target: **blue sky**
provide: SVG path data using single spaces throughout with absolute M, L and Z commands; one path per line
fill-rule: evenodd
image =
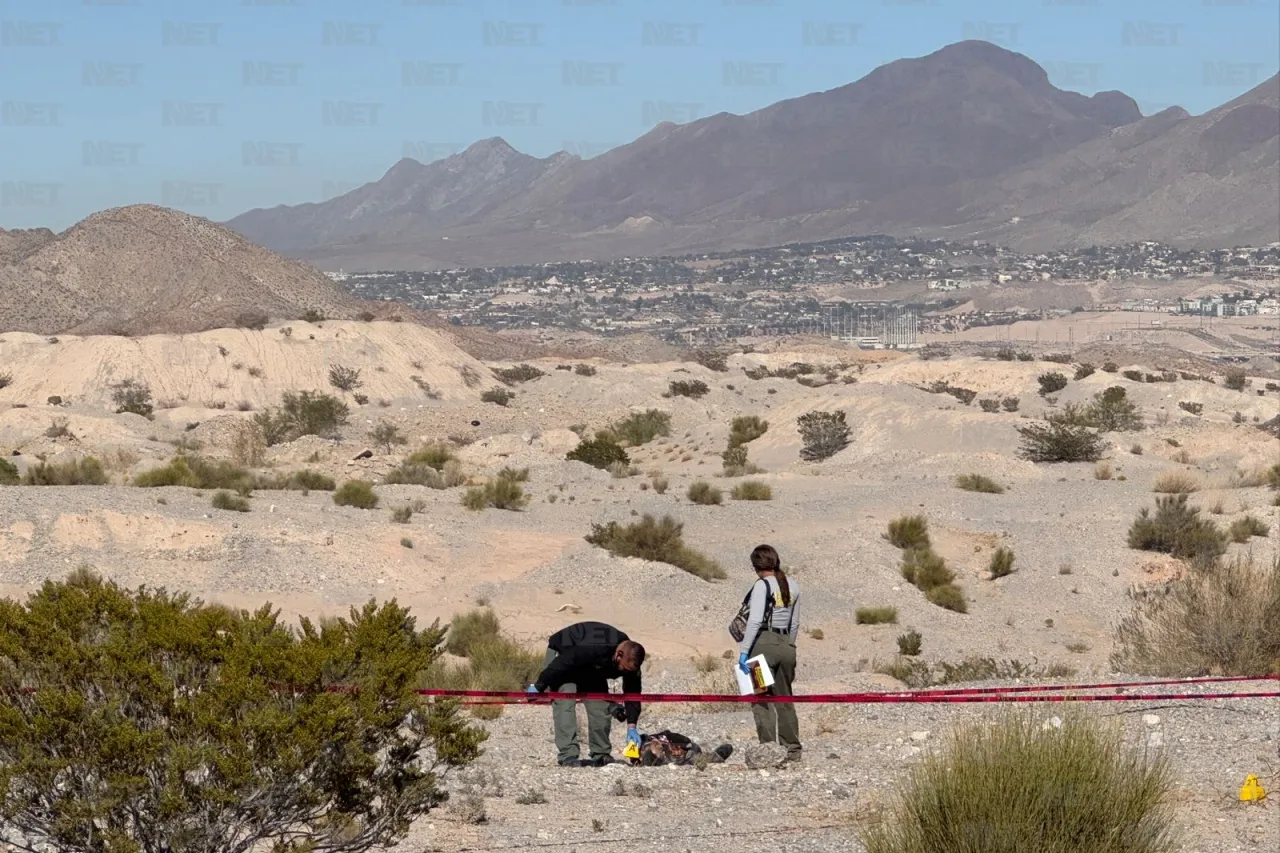
M 782 99 L 843 85 L 894 59 L 922 55 L 964 38 L 983 38 L 1027 55 L 1044 66 L 1058 86 L 1086 93 L 1115 88 L 1134 96 L 1147 115 L 1175 103 L 1199 114 L 1253 87 L 1280 67 L 1280 0 L 986 0 L 646 0 L 204 0 L 7 0 L 0 8 L 0 101 L 0 227 L 66 227 L 95 210 L 139 202 L 161 203 L 220 221 L 254 207 L 321 201 L 380 176 L 403 155 L 429 161 L 487 137 L 501 136 L 521 151 L 543 157 L 563 148 L 586 157 L 632 140 L 663 118 L 681 122 L 721 112 L 744 113 Z

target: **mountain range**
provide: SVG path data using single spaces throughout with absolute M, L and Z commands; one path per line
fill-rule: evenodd
M 869 233 L 990 240 L 1028 251 L 1148 239 L 1195 246 L 1267 243 L 1280 239 L 1280 79 L 1271 78 L 1231 102 L 1195 118 L 1177 106 L 1145 118 L 1132 98 L 1114 90 L 1087 96 L 1053 87 L 1044 69 L 1025 56 L 982 41 L 964 41 L 925 56 L 889 62 L 849 85 L 780 102 L 747 115 L 718 114 L 680 126 L 663 122 L 636 140 L 587 161 L 563 152 L 542 159 L 520 153 L 499 138 L 485 139 L 450 157 L 427 164 L 404 158 L 377 180 L 327 202 L 251 210 L 227 222 L 228 227 L 274 250 L 332 269 L 418 269 L 724 250 Z

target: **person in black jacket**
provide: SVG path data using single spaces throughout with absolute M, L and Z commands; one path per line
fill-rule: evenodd
M 607 693 L 609 679 L 621 678 L 624 693 L 637 694 L 642 692 L 640 667 L 645 657 L 644 647 L 613 626 L 598 622 L 581 622 L 565 628 L 550 636 L 544 668 L 527 692 Z M 602 766 L 613 762 L 610 737 L 611 725 L 610 703 L 606 701 L 585 701 L 588 723 L 590 758 L 581 761 L 575 703 L 571 700 L 556 700 L 552 703 L 555 738 L 560 766 Z M 639 702 L 629 700 L 625 705 L 625 719 L 628 725 L 627 743 L 640 743 L 636 725 L 642 708 Z

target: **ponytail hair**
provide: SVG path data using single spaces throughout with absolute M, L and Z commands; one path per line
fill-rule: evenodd
M 769 545 L 765 544 L 756 547 L 751 554 L 751 563 L 756 572 L 767 571 L 773 572 L 778 582 L 784 606 L 791 606 L 792 600 L 788 580 L 781 568 L 781 561 L 776 549 Z

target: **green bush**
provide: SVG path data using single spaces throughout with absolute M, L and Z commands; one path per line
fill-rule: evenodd
M 271 476 L 259 476 L 254 483 L 254 488 L 260 490 L 319 491 L 326 491 L 331 492 L 335 490 L 336 484 L 333 478 L 327 476 L 311 470 L 303 470 L 286 474 L 277 473 Z
M 63 583 L 48 581 L 24 603 L 0 603 L 1 689 L 5 696 L 0 761 L 5 771 L 5 813 L 39 849 L 75 851 L 237 850 L 254 838 L 264 849 L 291 850 L 299 840 L 320 841 L 329 853 L 352 853 L 404 840 L 412 822 L 443 802 L 443 774 L 476 759 L 486 734 L 457 720 L 455 704 L 422 702 L 415 692 L 418 678 L 437 659 L 444 632 L 433 626 L 420 631 L 408 611 L 394 603 L 353 607 L 349 617 L 285 624 L 272 606 L 238 610 L 147 586 L 131 592 L 82 570 Z M 353 691 L 332 692 L 333 684 L 351 685 Z M 306 819 L 321 813 L 323 825 Z
M 767 501 L 772 499 L 773 495 L 771 487 L 764 483 L 757 481 L 747 481 L 735 485 L 731 491 L 731 496 L 734 500 L 755 501 Z
M 709 392 L 709 387 L 702 380 L 674 380 L 669 383 L 668 391 L 663 396 L 667 398 L 681 396 L 696 399 L 700 398 Z
M 112 399 L 116 406 L 116 413 L 133 413 L 149 419 L 153 419 L 152 393 L 146 382 L 129 378 L 111 385 Z
M 528 497 L 517 481 L 499 476 L 481 486 L 468 489 L 461 500 L 466 508 L 477 511 L 490 507 L 512 511 L 522 510 L 528 503 Z
M 1065 388 L 1068 383 L 1067 379 L 1063 374 L 1056 372 L 1047 372 L 1036 377 L 1040 387 L 1039 393 L 1042 397 L 1056 392 Z
M 15 466 L 6 460 L 0 458 L 0 485 L 17 485 L 21 479 Z
M 1074 708 L 1063 711 L 1061 727 L 1043 725 L 1044 711 L 1006 712 L 998 719 L 961 724 L 941 748 L 931 751 L 917 764 L 889 807 L 886 819 L 861 832 L 868 853 L 1093 853 L 1170 853 L 1177 848 L 1172 819 L 1175 811 L 1173 771 L 1164 756 L 1152 758 L 1126 750 L 1119 726 L 1102 727 L 1096 718 Z
M 704 481 L 696 481 L 688 488 L 687 497 L 691 502 L 701 505 L 721 505 L 723 496 L 719 489 Z
M 340 506 L 351 506 L 366 510 L 375 508 L 379 502 L 379 498 L 373 489 L 373 484 L 367 481 L 359 480 L 348 480 L 332 494 L 334 503 Z
M 1019 450 L 1020 456 L 1033 462 L 1044 463 L 1077 462 L 1096 462 L 1102 455 L 1104 444 L 1099 434 L 1084 426 L 1066 423 L 1059 420 L 1052 420 L 1045 424 L 1033 424 L 1016 428 L 1022 437 L 1022 444 Z
M 983 399 L 978 401 L 980 408 L 983 412 L 990 413 L 998 413 L 1000 410 L 1000 401 L 996 399 Z
M 1087 411 L 1091 422 L 1086 425 L 1095 427 L 1102 432 L 1136 431 L 1143 429 L 1143 419 L 1137 406 L 1128 399 L 1125 389 L 1119 386 L 1112 386 L 1095 395 Z
M 715 372 L 728 372 L 727 354 L 718 351 L 702 349 L 696 351 L 693 355 L 693 360 L 700 365 Z
M 895 547 L 905 550 L 914 549 L 929 549 L 931 544 L 928 532 L 928 523 L 926 518 L 922 515 L 902 517 L 889 523 L 887 532 L 884 537 Z
M 509 368 L 496 368 L 492 371 L 499 380 L 508 385 L 512 385 L 529 381 L 545 376 L 544 372 L 531 365 L 523 363 Z
M 1203 412 L 1203 404 L 1195 402 L 1184 401 L 1180 401 L 1178 405 L 1183 410 L 1190 414 L 1198 416 Z
M 447 638 L 445 649 L 451 654 L 461 657 L 468 657 L 480 644 L 500 637 L 500 621 L 495 611 L 488 607 L 476 609 L 464 614 L 455 615 L 447 627 Z
M 1074 375 L 1074 379 L 1078 381 L 1082 380 L 1096 373 L 1094 365 L 1087 363 L 1083 363 L 1078 366 Z
M 218 490 L 212 497 L 211 504 L 215 509 L 240 512 L 250 512 L 250 504 L 248 499 L 226 490 Z
M 649 409 L 644 412 L 635 412 L 613 424 L 609 431 L 612 436 L 630 446 L 635 447 L 645 444 L 657 438 L 670 435 L 671 414 L 654 409 Z
M 1169 554 L 1197 565 L 1209 565 L 1226 551 L 1226 538 L 1213 522 L 1199 516 L 1199 508 L 1187 507 L 1187 494 L 1156 497 L 1156 512 L 1153 517 L 1145 507 L 1130 527 L 1127 540 L 1130 548 Z
M 882 606 L 880 607 L 870 607 L 858 608 L 855 612 L 856 624 L 878 625 L 883 624 L 896 624 L 898 616 L 897 609 L 893 607 Z
M 305 435 L 314 435 L 326 438 L 336 437 L 338 430 L 347 424 L 349 417 L 349 408 L 347 404 L 329 394 L 309 391 L 287 392 L 282 396 L 281 406 L 255 414 L 254 421 L 262 431 L 265 442 L 270 446 L 294 440 Z
M 639 558 L 672 565 L 706 580 L 722 579 L 728 577 L 718 563 L 685 545 L 683 539 L 683 525 L 666 515 L 660 521 L 645 513 L 640 521 L 627 525 L 610 522 L 606 524 L 593 524 L 591 531 L 585 538 L 587 542 L 605 549 L 618 556 Z
M 995 358 L 999 360 L 1011 362 L 1015 360 L 1016 354 L 1014 350 L 1010 348 L 999 348 L 995 354 Z
M 433 468 L 438 471 L 443 471 L 446 464 L 457 459 L 448 446 L 438 443 L 434 443 L 425 446 L 419 450 L 409 455 L 406 459 L 406 463 L 414 465 L 425 465 Z
M 393 523 L 405 524 L 409 523 L 415 513 L 414 507 L 410 505 L 406 505 L 392 509 L 390 517 Z
M 729 445 L 734 446 L 745 445 L 763 436 L 769 428 L 769 423 L 754 415 L 749 416 L 738 416 L 733 419 L 730 426 Z
M 595 438 L 581 441 L 566 457 L 569 461 L 579 461 L 605 471 L 613 464 L 619 462 L 625 465 L 630 465 L 630 458 L 623 447 L 616 441 L 603 432 L 598 434 Z
M 967 491 L 995 494 L 1001 494 L 1005 493 L 1005 488 L 990 478 L 975 473 L 956 476 L 955 484 L 957 488 Z
M 948 568 L 944 559 L 930 549 L 908 549 L 903 554 L 900 571 L 905 580 L 925 592 L 935 587 L 952 583 L 955 579 L 954 573 Z
M 87 457 L 63 462 L 42 462 L 30 468 L 22 479 L 22 484 L 29 486 L 61 486 L 106 485 L 109 479 L 99 460 L 94 457 Z
M 481 394 L 480 398 L 482 402 L 493 403 L 505 408 L 516 395 L 504 388 L 497 387 L 486 391 Z
M 1013 573 L 1014 567 L 1015 556 L 1012 550 L 1004 547 L 998 547 L 992 556 L 989 567 L 992 579 L 1005 577 Z
M 1247 543 L 1251 537 L 1267 537 L 1269 530 L 1268 525 L 1252 515 L 1248 515 L 1243 518 L 1233 521 L 1229 528 L 1229 537 L 1236 543 Z
M 1001 400 L 1001 407 L 1007 412 L 1012 413 L 1018 411 L 1020 403 L 1020 398 L 1016 397 L 1006 397 Z
M 342 365 L 332 365 L 328 372 L 329 383 L 333 387 L 343 391 L 350 392 L 364 385 L 360 378 L 361 373 L 359 369 L 347 367 Z
M 1230 370 L 1224 375 L 1223 386 L 1228 389 L 1235 391 L 1242 392 L 1248 384 L 1247 376 L 1245 372 L 1241 370 Z
M 846 422 L 846 415 L 842 409 L 834 412 L 822 411 L 811 411 L 799 417 L 797 422 L 802 441 L 801 458 L 806 461 L 824 461 L 847 447 L 850 442 L 851 431 Z
M 900 655 L 913 657 L 920 655 L 922 648 L 922 636 L 916 629 L 911 629 L 897 638 L 897 643 Z
M 1114 671 L 1171 678 L 1198 677 L 1214 675 L 1259 677 L 1280 674 L 1280 561 L 1258 566 L 1250 557 L 1214 565 L 1193 566 L 1160 594 L 1140 596 L 1132 611 L 1118 624 L 1111 660 Z
M 597 370 L 594 366 L 587 364 L 577 364 L 574 368 L 574 374 L 582 376 L 594 376 L 597 374 Z
M 1103 364 L 1101 369 L 1105 372 L 1112 373 L 1116 373 L 1119 369 L 1118 365 L 1114 362 L 1108 361 Z
M 161 487 L 180 486 L 198 489 L 225 489 L 241 493 L 249 492 L 256 484 L 255 479 L 249 471 L 224 460 L 210 460 L 197 456 L 180 455 L 173 458 L 167 465 L 146 471 L 136 476 L 133 484 L 137 487 Z
M 1142 383 L 1145 378 L 1142 371 L 1130 369 L 1132 370 L 1123 371 L 1122 375 L 1131 381 Z
M 459 462 L 452 459 L 445 463 L 441 472 L 431 463 L 411 462 L 418 454 L 413 455 L 399 466 L 388 473 L 383 480 L 387 484 L 396 484 L 419 485 L 441 490 L 464 484 L 468 480 Z
M 927 601 L 944 609 L 963 614 L 967 612 L 967 602 L 961 589 L 952 583 L 938 585 L 930 588 L 925 593 Z

